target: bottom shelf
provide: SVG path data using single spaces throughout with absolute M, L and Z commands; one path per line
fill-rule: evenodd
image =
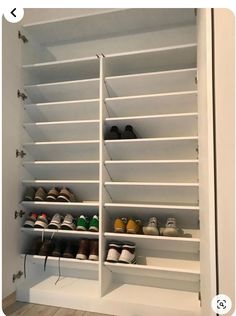
M 106 295 L 102 297 L 100 295 L 100 285 L 98 280 L 81 279 L 70 277 L 64 277 L 55 285 L 57 277 L 53 275 L 42 279 L 28 279 L 17 284 L 16 299 L 20 301 L 82 310 L 113 315 L 126 316 L 130 316 L 134 315 L 141 316 L 154 316 L 158 315 L 165 316 L 201 316 L 200 304 L 198 298 L 198 294 L 190 292 L 162 289 L 148 286 L 144 286 L 114 282 L 112 282 Z

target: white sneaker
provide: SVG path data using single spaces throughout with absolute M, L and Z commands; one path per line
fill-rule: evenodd
M 143 226 L 143 233 L 147 235 L 160 235 L 160 232 L 158 220 L 156 217 L 151 217 L 148 222 L 147 226 Z
M 121 263 L 131 264 L 135 264 L 136 263 L 135 250 L 135 244 L 130 242 L 126 243 L 122 246 L 122 251 L 118 262 Z
M 109 245 L 108 253 L 107 256 L 106 261 L 115 263 L 116 261 L 117 263 L 120 256 L 122 248 L 122 245 L 120 243 L 116 242 L 110 242 Z
M 166 223 L 166 227 L 163 230 L 163 236 L 176 237 L 180 237 L 184 235 L 182 228 L 178 227 L 176 224 L 176 219 L 174 218 L 168 218 Z
M 49 229 L 60 229 L 61 227 L 61 223 L 63 219 L 63 217 L 58 213 L 54 214 L 54 215 L 49 225 L 48 226 Z

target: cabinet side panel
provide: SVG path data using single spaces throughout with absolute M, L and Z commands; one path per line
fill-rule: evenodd
M 202 315 L 214 315 L 211 309 L 211 300 L 216 292 L 216 271 L 215 248 L 215 213 L 214 190 L 214 167 L 213 126 L 213 110 L 212 87 L 212 52 L 211 23 L 211 9 L 200 9 L 198 12 L 198 93 L 199 120 L 199 194 L 200 216 L 200 235 L 201 241 L 200 250 L 201 264 L 200 268 L 201 272 L 201 289 L 202 311 Z
M 17 89 L 21 89 L 20 66 L 21 62 L 21 43 L 16 34 L 20 28 L 19 24 L 10 23 L 3 19 L 2 27 L 3 31 L 2 43 L 3 65 L 2 80 L 3 84 L 2 115 L 3 133 L 2 142 L 2 168 L 3 172 L 2 187 L 3 204 L 2 205 L 2 232 L 3 236 L 2 249 L 2 256 L 3 260 L 2 271 L 3 289 L 3 299 L 15 290 L 15 283 L 11 282 L 13 273 L 17 273 L 19 269 L 19 255 L 20 241 L 19 235 L 21 223 L 21 219 L 15 219 L 14 214 L 15 210 L 19 210 L 18 204 L 20 200 L 21 188 L 19 175 L 21 162 L 22 158 L 16 158 L 16 149 L 21 150 L 20 143 L 21 145 L 21 104 L 17 96 Z

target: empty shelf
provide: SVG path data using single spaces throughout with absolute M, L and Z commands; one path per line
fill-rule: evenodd
M 156 138 L 116 140 L 105 140 L 105 144 L 111 157 L 111 159 L 116 160 L 139 159 L 143 160 L 152 159 L 197 159 L 198 154 L 196 150 L 198 146 L 198 137 L 167 137 L 163 138 Z
M 197 108 L 197 91 L 188 91 L 184 92 L 167 93 L 159 94 L 139 95 L 124 97 L 105 98 L 106 107 L 110 117 L 128 117 L 134 115 L 138 116 L 147 115 L 164 114 L 173 113 L 196 112 Z

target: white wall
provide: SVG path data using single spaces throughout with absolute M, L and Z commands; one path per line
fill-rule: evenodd
M 234 282 L 235 278 L 234 272 L 235 266 L 235 245 L 234 241 L 235 225 L 235 188 L 234 175 L 235 171 L 234 167 L 235 155 L 235 91 L 235 52 L 234 48 L 235 42 L 235 19 L 233 13 L 226 9 L 214 9 L 215 31 L 215 69 L 216 107 L 216 139 L 217 171 L 217 189 L 218 219 L 218 240 L 219 262 L 219 276 L 220 274 L 219 285 L 220 293 L 226 294 L 233 300 L 235 296 Z

